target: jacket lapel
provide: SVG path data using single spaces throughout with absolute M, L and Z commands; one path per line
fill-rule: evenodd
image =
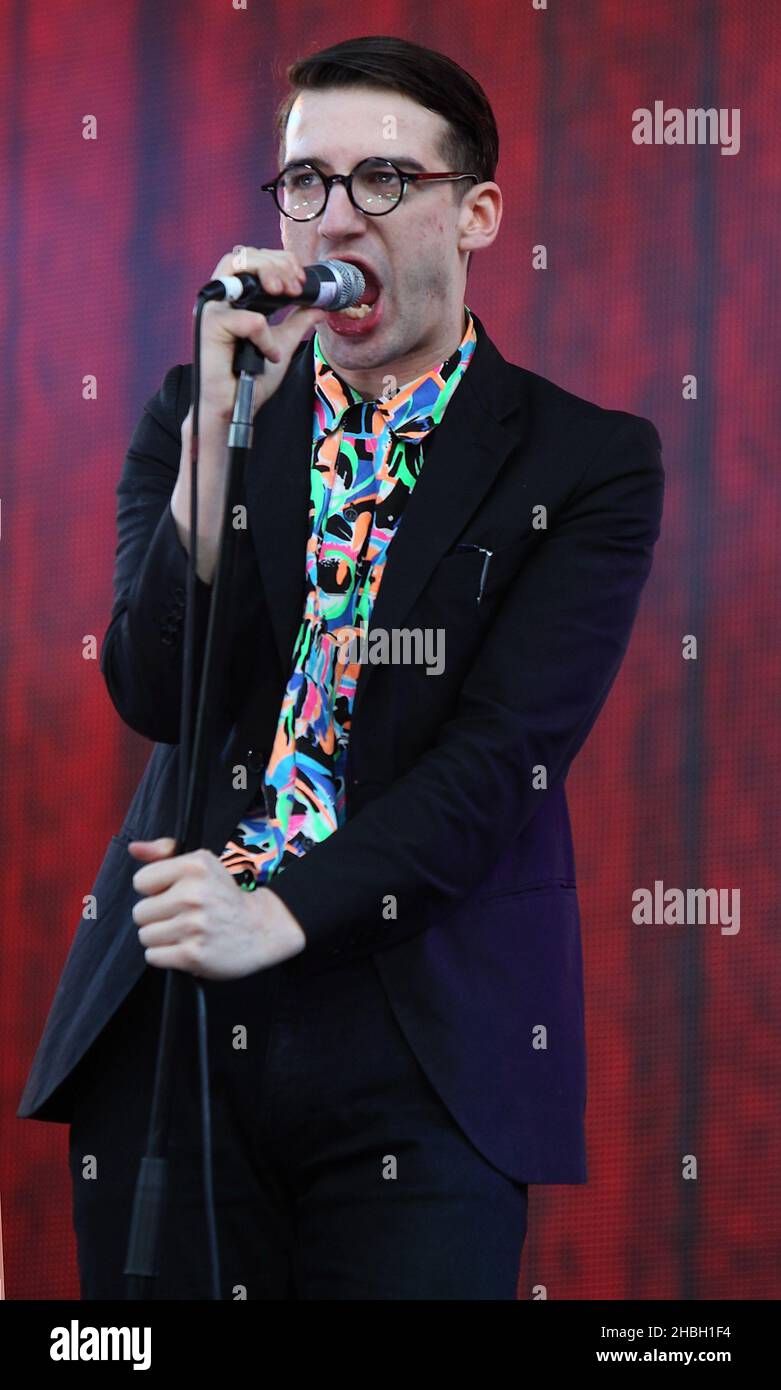
M 370 630 L 399 628 L 437 564 L 475 512 L 524 431 L 526 414 L 519 370 L 502 357 L 473 312 L 478 337 L 473 358 L 440 423 L 425 448 L 424 463 L 388 552 L 382 583 L 372 613 Z M 311 339 L 296 353 L 283 383 L 257 416 L 254 443 L 246 474 L 248 522 L 256 552 L 283 670 L 288 674 L 294 644 L 301 621 L 305 590 L 305 557 L 308 527 L 313 399 L 313 348 Z M 353 710 L 354 718 L 374 669 L 370 662 L 361 668 Z M 501 422 L 515 414 L 511 428 Z
M 283 383 L 256 416 L 253 446 L 247 462 L 245 490 L 249 528 L 255 550 L 283 671 L 288 677 L 293 646 L 302 619 L 305 589 L 305 561 L 308 536 L 310 475 L 313 417 L 313 347 L 310 339 L 294 355 Z

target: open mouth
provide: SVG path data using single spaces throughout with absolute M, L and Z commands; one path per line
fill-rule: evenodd
M 379 326 L 384 314 L 385 297 L 382 285 L 373 269 L 359 260 L 350 259 L 350 263 L 356 266 L 361 272 L 365 281 L 365 288 L 358 302 L 351 307 L 331 312 L 327 315 L 326 323 L 331 331 L 341 337 L 360 337 L 370 334 Z M 344 256 L 339 258 L 348 261 L 348 257 Z

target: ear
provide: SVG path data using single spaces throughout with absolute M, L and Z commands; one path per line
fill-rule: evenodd
M 495 182 L 486 181 L 471 188 L 464 198 L 458 216 L 459 232 L 458 251 L 476 251 L 490 246 L 496 238 L 501 223 L 503 208 L 503 202 L 501 190 Z

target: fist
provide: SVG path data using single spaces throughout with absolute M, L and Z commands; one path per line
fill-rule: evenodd
M 176 841 L 171 836 L 154 840 L 129 842 L 128 852 L 145 863 L 133 874 L 133 886 L 141 898 L 131 910 L 148 965 L 182 970 L 194 975 L 217 980 L 239 978 L 289 959 L 303 950 L 307 942 L 299 923 L 274 892 L 264 887 L 251 892 L 242 890 L 217 856 L 204 848 L 176 856 Z

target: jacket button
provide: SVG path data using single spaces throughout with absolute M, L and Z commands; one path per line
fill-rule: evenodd
M 262 752 L 249 748 L 246 754 L 248 765 L 251 771 L 258 772 L 262 771 L 263 757 Z

